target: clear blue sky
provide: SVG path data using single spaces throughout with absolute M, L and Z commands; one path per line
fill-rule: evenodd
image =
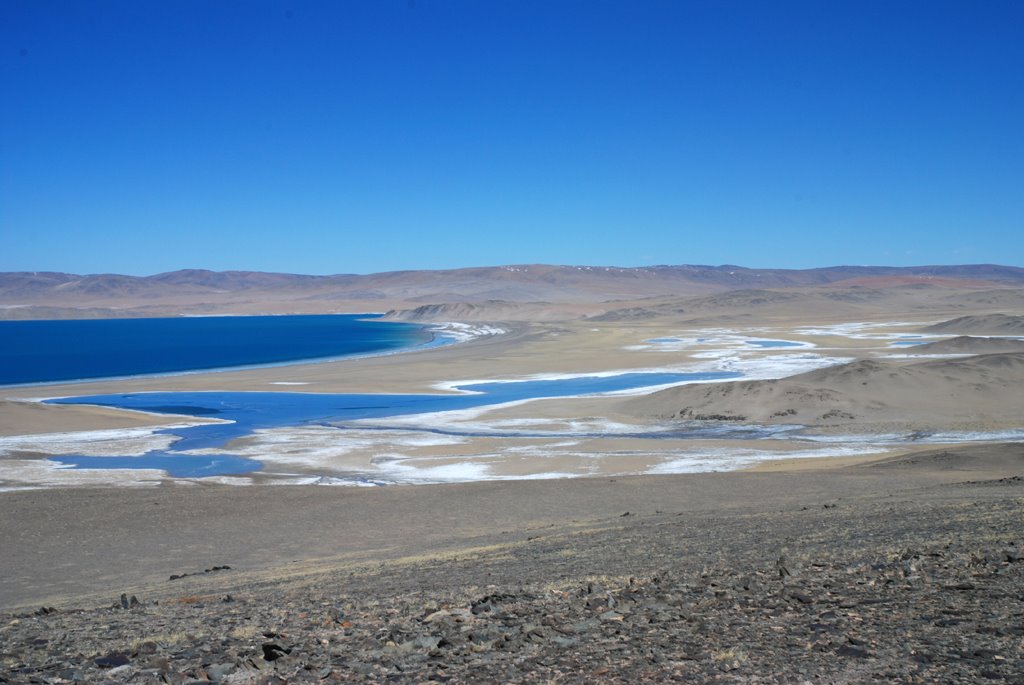
M 323 274 L 537 262 L 628 266 L 673 263 L 798 267 L 850 264 L 1024 263 L 1024 1 L 715 1 L 342 0 L 321 2 L 200 0 L 2 0 L 0 12 L 0 269 L 148 274 L 181 268 L 250 269 Z

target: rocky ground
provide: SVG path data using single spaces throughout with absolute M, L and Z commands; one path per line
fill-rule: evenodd
M 252 580 L 224 567 L 169 581 L 159 599 L 111 591 L 110 604 L 94 608 L 43 608 L 0 615 L 0 683 L 136 683 L 477 682 L 1024 683 L 1024 539 L 1021 528 L 1024 479 L 1012 478 L 932 485 L 897 496 L 815 499 L 779 510 L 690 513 L 621 514 L 585 531 L 559 526 L 513 543 L 274 580 Z

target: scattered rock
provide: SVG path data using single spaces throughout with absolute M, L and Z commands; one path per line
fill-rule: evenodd
M 262 643 L 263 660 L 268 661 L 274 661 L 284 656 L 291 654 L 292 650 L 291 648 L 285 648 L 275 643 Z
M 110 652 L 104 656 L 98 657 L 94 659 L 95 665 L 102 669 L 109 669 L 130 664 L 130 659 L 127 654 L 120 652 Z
M 865 648 L 853 645 L 845 644 L 847 645 L 841 645 L 835 652 L 840 656 L 862 658 L 866 658 L 870 656 L 868 652 Z
M 232 567 L 228 565 L 220 565 L 218 566 L 214 566 L 203 570 L 202 573 L 207 574 L 227 570 L 231 570 Z M 196 572 L 194 573 L 189 573 L 173 574 L 169 576 L 169 581 L 177 580 L 191 576 L 200 575 Z
M 135 608 L 141 606 L 140 602 L 134 594 L 129 598 L 127 594 L 121 593 L 118 604 L 114 604 L 115 608 L 119 607 L 126 610 Z
M 983 501 L 952 516 L 896 516 L 887 508 L 851 522 L 845 500 L 843 517 L 781 512 L 781 521 L 812 521 L 810 529 L 763 530 L 758 519 L 744 519 L 733 529 L 715 528 L 712 539 L 706 520 L 682 528 L 675 516 L 660 525 L 648 518 L 561 542 L 553 537 L 496 555 L 395 564 L 358 574 L 347 571 L 296 585 L 232 585 L 232 594 L 197 603 L 186 597 L 145 603 L 125 592 L 112 607 L 0 615 L 0 683 L 219 683 L 226 685 L 286 683 L 569 682 L 755 682 L 764 685 L 798 682 L 1013 682 L 1024 669 L 1024 564 L 1019 563 L 1019 500 L 1013 496 L 1004 503 Z M 774 562 L 763 549 L 785 550 Z M 971 543 L 984 530 L 986 545 Z

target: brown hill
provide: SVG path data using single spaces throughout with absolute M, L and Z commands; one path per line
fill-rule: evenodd
M 627 306 L 614 308 L 594 317 L 594 321 L 639 321 L 664 317 L 685 318 L 691 322 L 712 320 L 708 317 L 747 316 L 805 316 L 815 311 L 828 318 L 837 316 L 875 318 L 879 311 L 896 311 L 913 312 L 944 304 L 943 299 L 949 294 L 946 288 L 938 286 L 923 286 L 915 284 L 881 288 L 831 285 L 780 289 L 741 289 L 694 297 L 665 298 L 631 303 Z
M 867 424 L 921 428 L 940 428 L 1022 427 L 1020 409 L 1024 404 L 1024 352 L 974 356 L 966 358 L 909 363 L 866 359 L 780 379 L 681 386 L 623 402 L 621 407 L 626 413 L 668 419 L 800 424 L 815 426 Z
M 953 293 L 944 298 L 953 306 L 974 309 L 984 309 L 988 310 L 999 309 L 1024 309 L 1024 289 L 1011 288 L 993 289 L 987 289 Z
M 972 355 L 1011 352 L 1024 352 L 1024 340 L 1008 338 L 998 338 L 963 336 L 959 336 L 955 338 L 914 346 L 907 351 L 913 354 L 917 353 L 936 354 L 968 354 Z
M 973 315 L 961 317 L 929 326 L 921 329 L 921 332 L 1007 335 L 1024 334 L 1024 316 L 1015 316 L 997 313 L 984 315 Z
M 491 300 L 482 302 L 454 302 L 424 305 L 412 309 L 392 310 L 384 314 L 387 319 L 416 322 L 463 322 L 506 321 L 510 322 L 527 321 L 552 321 L 578 318 L 589 313 L 590 307 L 585 304 L 572 304 L 541 302 L 511 302 L 499 300 Z

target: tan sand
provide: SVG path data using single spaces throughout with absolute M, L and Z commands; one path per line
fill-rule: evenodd
M 691 519 L 710 514 L 735 517 L 736 526 L 752 513 L 785 519 L 787 511 L 839 501 L 851 517 L 863 507 L 883 506 L 894 496 L 903 501 L 955 495 L 935 485 L 1019 476 L 1024 472 L 1024 446 L 996 445 L 919 452 L 906 456 L 842 467 L 793 470 L 781 473 L 754 472 L 604 479 L 600 478 L 378 488 L 284 487 L 242 488 L 175 486 L 146 489 L 65 489 L 56 497 L 49 491 L 14 492 L 0 495 L 0 517 L 5 523 L 4 555 L 0 556 L 0 607 L 113 600 L 122 592 L 134 592 L 148 600 L 184 593 L 201 594 L 263 578 L 290 578 L 358 565 L 522 544 L 533 537 L 574 534 L 617 527 L 624 514 L 641 517 L 673 513 Z M 230 575 L 203 575 L 203 569 L 225 565 L 232 567 Z M 182 585 L 168 580 L 171 574 L 199 573 Z
M 166 425 L 170 422 L 163 418 L 149 414 L 85 405 L 45 405 L 33 402 L 0 400 L 0 436 L 25 435 L 56 432 L 102 430 Z M 202 423 L 203 419 L 193 421 L 190 417 L 189 422 Z

